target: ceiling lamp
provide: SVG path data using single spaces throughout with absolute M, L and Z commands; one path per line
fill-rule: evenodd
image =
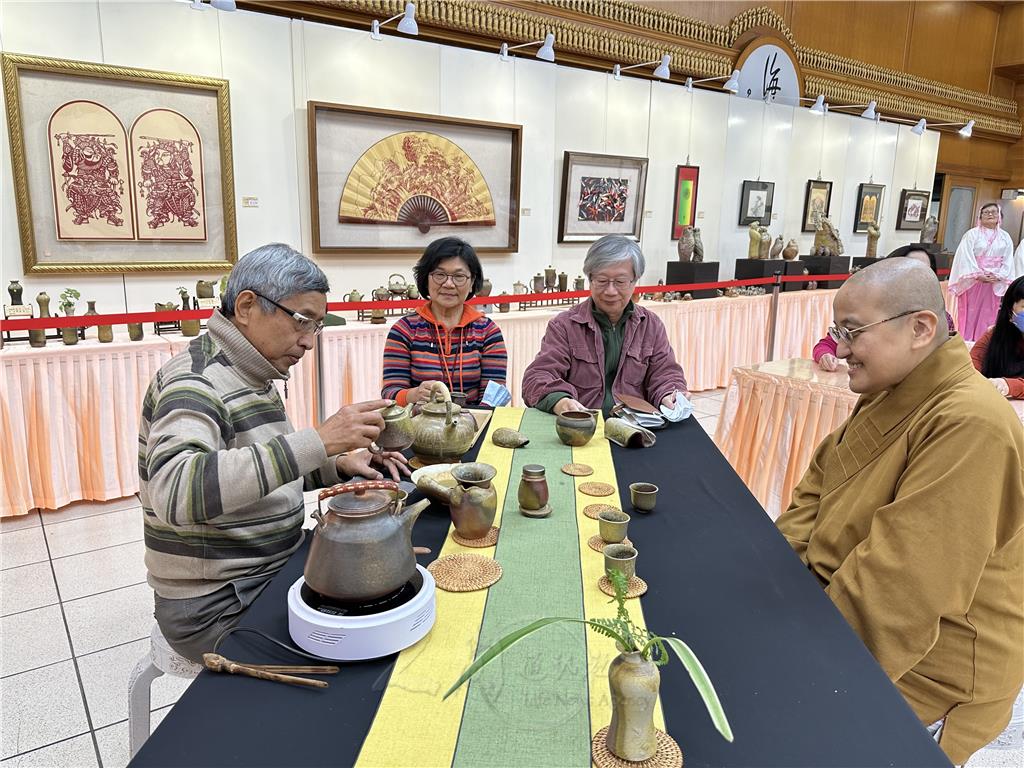
M 411 2 L 406 2 L 404 14 L 398 14 L 382 22 L 377 20 L 373 20 L 371 28 L 371 38 L 374 40 L 382 40 L 380 32 L 381 27 L 397 19 L 400 19 L 397 28 L 399 32 L 414 36 L 418 35 L 418 27 L 415 17 L 415 3 Z
M 618 64 L 614 65 L 612 73 L 615 80 L 621 80 L 621 73 L 625 71 L 655 64 L 659 65 L 653 70 L 653 76 L 660 79 L 668 79 L 670 75 L 669 65 L 672 57 L 668 54 L 664 54 L 659 61 L 655 60 L 632 65 L 624 67 Z
M 826 112 L 826 106 L 824 102 L 824 95 L 818 95 L 814 100 L 813 104 L 810 108 L 810 113 L 819 116 L 824 116 Z
M 535 55 L 539 59 L 550 62 L 555 62 L 554 44 L 555 38 L 553 33 L 547 33 L 544 39 L 509 47 L 508 43 L 502 43 L 499 54 L 500 60 L 506 62 L 510 60 L 509 51 L 540 44 L 541 46 Z
M 921 136 L 925 131 L 927 127 L 926 119 L 922 118 L 911 128 L 911 132 L 917 135 Z
M 688 93 L 692 93 L 694 84 L 720 81 L 725 80 L 724 89 L 735 94 L 739 90 L 738 82 L 739 70 L 734 70 L 730 76 L 723 76 L 699 79 L 695 80 L 691 77 L 686 78 L 685 87 Z

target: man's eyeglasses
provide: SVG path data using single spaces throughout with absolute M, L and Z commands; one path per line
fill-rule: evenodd
M 315 336 L 320 335 L 325 325 L 322 320 L 318 321 L 308 317 L 298 312 L 287 308 L 254 290 L 250 289 L 257 296 L 275 307 L 291 317 L 297 325 L 298 329 L 303 335 L 312 333 Z
M 827 333 L 837 343 L 841 342 L 848 345 L 853 341 L 855 337 L 871 327 L 913 314 L 924 310 L 917 309 L 906 311 L 891 317 L 868 324 L 854 329 L 850 329 L 834 324 L 828 328 Z
M 613 286 L 616 291 L 621 292 L 636 282 L 636 280 L 618 279 L 611 280 L 606 278 L 597 278 L 591 280 L 592 287 L 602 290 L 606 289 L 609 285 Z
M 449 278 L 455 286 L 460 288 L 466 285 L 472 276 L 460 272 L 452 273 L 448 273 L 442 270 L 433 270 L 429 275 L 433 283 L 439 286 L 444 285 Z

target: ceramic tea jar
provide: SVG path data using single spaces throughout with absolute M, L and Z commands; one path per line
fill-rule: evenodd
M 639 652 L 623 652 L 612 661 L 609 667 L 609 684 L 612 706 L 612 716 L 606 739 L 606 746 L 612 753 L 623 760 L 636 762 L 649 759 L 657 753 L 656 733 L 653 716 L 660 688 L 660 673 L 656 665 L 651 661 L 643 659 Z
M 537 464 L 525 464 L 522 469 L 521 479 L 518 490 L 518 500 L 521 511 L 525 512 L 542 510 L 547 507 L 549 499 L 549 491 L 546 479 L 545 466 Z
M 574 290 L 578 291 L 582 291 L 586 289 L 586 283 L 585 279 L 582 275 L 578 275 L 574 282 Z
M 537 293 L 543 292 L 544 286 L 544 276 L 538 272 L 532 279 L 532 292 Z
M 568 282 L 569 278 L 568 274 L 563 271 L 558 276 L 558 290 L 562 292 L 567 291 L 568 287 Z
M 500 313 L 506 313 L 510 311 L 510 303 L 506 301 L 501 303 L 500 298 L 503 297 L 508 296 L 507 292 L 503 291 L 498 298 L 498 308 Z
M 478 295 L 482 297 L 488 297 L 491 295 L 493 288 L 493 284 L 488 278 L 484 278 L 482 282 L 482 286 Z
M 7 288 L 11 301 L 11 305 L 22 305 L 23 288 L 18 280 L 11 280 L 8 289 Z
M 199 280 L 196 282 L 195 294 L 197 298 L 214 298 L 214 291 L 215 281 Z
M 575 447 L 585 446 L 593 436 L 596 430 L 596 420 L 595 415 L 587 411 L 566 411 L 556 416 L 555 429 L 559 439 L 563 444 Z
M 34 329 L 29 331 L 29 338 L 30 346 L 38 348 L 46 346 L 46 329 Z M 40 292 L 35 299 L 39 307 L 39 318 L 46 318 L 50 317 L 49 304 L 50 298 L 46 292 Z
M 551 288 L 555 287 L 557 282 L 557 271 L 550 264 L 544 271 L 544 287 Z
M 142 340 L 144 336 L 143 325 L 142 323 L 128 323 L 127 326 L 130 340 L 134 342 Z

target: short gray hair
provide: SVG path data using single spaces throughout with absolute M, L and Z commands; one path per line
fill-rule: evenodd
M 583 272 L 589 279 L 594 272 L 624 261 L 629 260 L 633 268 L 635 280 L 641 278 L 645 270 L 645 259 L 637 241 L 622 235 L 611 234 L 603 237 L 596 241 L 588 250 L 583 266 Z
M 299 293 L 312 292 L 329 293 L 329 284 L 326 275 L 314 262 L 290 246 L 282 243 L 272 243 L 256 248 L 242 257 L 231 271 L 227 287 L 222 297 L 222 313 L 228 317 L 233 316 L 235 304 L 239 294 L 245 290 L 251 290 L 273 301 L 279 302 L 288 297 Z M 273 305 L 261 298 L 259 302 L 264 312 L 269 314 L 275 310 Z

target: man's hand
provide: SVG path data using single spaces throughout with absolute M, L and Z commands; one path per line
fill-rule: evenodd
M 386 470 L 395 482 L 401 481 L 403 475 L 408 477 L 411 473 L 407 459 L 399 452 L 386 452 L 379 454 L 375 454 L 368 451 L 360 451 L 337 457 L 337 464 L 338 473 L 352 477 L 357 475 L 373 480 L 379 480 L 384 479 L 384 475 L 376 467 Z
M 558 401 L 553 408 L 554 415 L 560 415 L 567 411 L 587 411 L 590 410 L 574 399 L 567 397 Z
M 818 359 L 818 365 L 823 371 L 833 372 L 837 370 L 840 364 L 839 359 L 835 356 L 826 352 Z
M 1009 397 L 1009 388 L 1008 384 L 1004 378 L 990 378 L 989 380 L 1000 394 L 1005 397 Z
M 408 391 L 408 403 L 427 403 L 430 399 L 433 385 L 439 382 L 431 381 L 427 381 Z
M 371 442 L 375 440 L 384 426 L 384 420 L 379 411 L 392 404 L 391 400 L 380 399 L 346 406 L 340 409 L 316 429 L 323 442 L 328 456 L 333 456 L 362 448 L 368 448 Z
M 675 408 L 676 402 L 676 393 L 674 392 L 667 395 L 662 399 L 660 404 L 666 408 L 670 410 Z M 689 393 L 688 392 L 683 394 L 688 397 Z

